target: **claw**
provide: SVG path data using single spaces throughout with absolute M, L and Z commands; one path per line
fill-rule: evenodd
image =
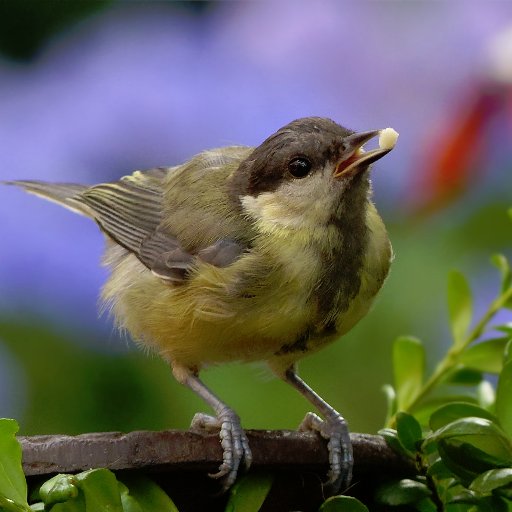
M 252 460 L 252 456 L 246 435 L 241 426 L 239 417 L 231 410 L 227 408 L 220 412 L 217 418 L 201 413 L 195 415 L 192 421 L 191 428 L 210 431 L 215 430 L 219 430 L 219 435 L 223 452 L 223 461 L 217 473 L 209 474 L 210 477 L 223 480 L 222 487 L 224 492 L 233 485 L 237 477 L 238 471 L 241 465 L 246 471 L 250 467 Z
M 308 412 L 299 427 L 300 431 L 317 431 L 324 439 L 328 439 L 328 445 L 330 469 L 328 473 L 328 480 L 325 485 L 331 488 L 334 494 L 349 487 L 352 478 L 353 460 L 353 454 L 347 422 L 340 414 L 334 413 L 328 416 L 323 420 L 316 414 Z

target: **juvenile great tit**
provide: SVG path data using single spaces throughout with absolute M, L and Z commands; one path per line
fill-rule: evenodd
M 328 442 L 330 468 L 327 480 L 334 491 L 350 483 L 353 463 L 351 444 L 346 420 L 297 376 L 297 360 L 318 350 L 345 334 L 365 315 L 388 273 L 393 252 L 383 223 L 372 202 L 369 175 L 370 165 L 388 153 L 395 145 L 398 134 L 392 129 L 356 133 L 326 118 L 308 117 L 289 122 L 257 147 L 233 146 L 202 152 L 182 165 L 137 171 L 114 182 L 91 186 L 33 181 L 8 182 L 95 220 L 107 239 L 104 262 L 112 271 L 102 293 L 103 302 L 113 313 L 119 327 L 128 330 L 134 340 L 157 351 L 170 366 L 175 378 L 198 394 L 215 412 L 215 417 L 199 414 L 192 419 L 195 427 L 219 429 L 224 460 L 214 477 L 221 479 L 224 490 L 233 485 L 240 467 L 250 467 L 251 450 L 237 414 L 200 381 L 199 372 L 206 366 L 232 361 L 265 361 L 273 373 L 293 386 L 314 405 L 323 418 L 309 412 L 299 428 L 317 430 Z M 362 145 L 378 135 L 380 148 L 364 152 Z

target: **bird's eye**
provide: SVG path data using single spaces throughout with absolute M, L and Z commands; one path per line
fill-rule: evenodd
M 311 162 L 307 158 L 301 157 L 297 157 L 290 161 L 288 165 L 288 170 L 291 175 L 296 178 L 303 178 L 307 176 L 311 170 L 312 166 Z

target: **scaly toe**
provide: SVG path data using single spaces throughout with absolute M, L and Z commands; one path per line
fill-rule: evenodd
M 299 429 L 303 431 L 318 431 L 323 438 L 328 439 L 328 445 L 330 469 L 328 473 L 328 480 L 325 485 L 334 493 L 344 490 L 349 486 L 352 478 L 353 460 L 352 444 L 351 443 L 347 423 L 341 415 L 337 414 L 329 415 L 324 421 L 314 413 L 308 413 L 301 424 Z
M 209 431 L 216 430 L 220 428 L 219 435 L 223 452 L 223 461 L 219 468 L 218 472 L 208 475 L 212 478 L 222 480 L 222 487 L 223 491 L 227 490 L 233 485 L 236 480 L 239 469 L 241 465 L 246 471 L 250 467 L 252 460 L 252 456 L 246 435 L 241 426 L 238 416 L 230 409 L 221 412 L 217 418 L 200 413 L 194 416 L 191 427 L 197 429 Z

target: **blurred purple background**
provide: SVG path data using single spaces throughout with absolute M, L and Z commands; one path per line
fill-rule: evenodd
M 88 183 L 113 180 L 136 169 L 181 163 L 202 149 L 232 144 L 254 145 L 294 118 L 311 115 L 327 116 L 357 131 L 392 126 L 401 133 L 397 149 L 380 162 L 374 176 L 376 200 L 385 218 L 401 222 L 407 214 L 416 170 L 425 143 L 464 94 L 489 77 L 489 41 L 512 24 L 512 1 L 291 1 L 218 2 L 196 11 L 166 3 L 118 2 L 58 34 L 45 45 L 35 59 L 25 64 L 0 57 L 0 179 L 28 179 Z M 94 223 L 10 187 L 0 187 L 0 313 L 6 318 L 28 315 L 75 329 L 96 329 L 111 338 L 112 325 L 108 319 L 97 319 L 96 298 L 107 273 L 98 264 L 104 243 Z M 510 179 L 502 162 L 510 162 L 510 124 L 493 128 L 493 162 L 481 187 L 510 196 Z M 123 350 L 124 344 L 108 343 L 107 350 Z M 0 356 L 7 372 L 9 357 Z

